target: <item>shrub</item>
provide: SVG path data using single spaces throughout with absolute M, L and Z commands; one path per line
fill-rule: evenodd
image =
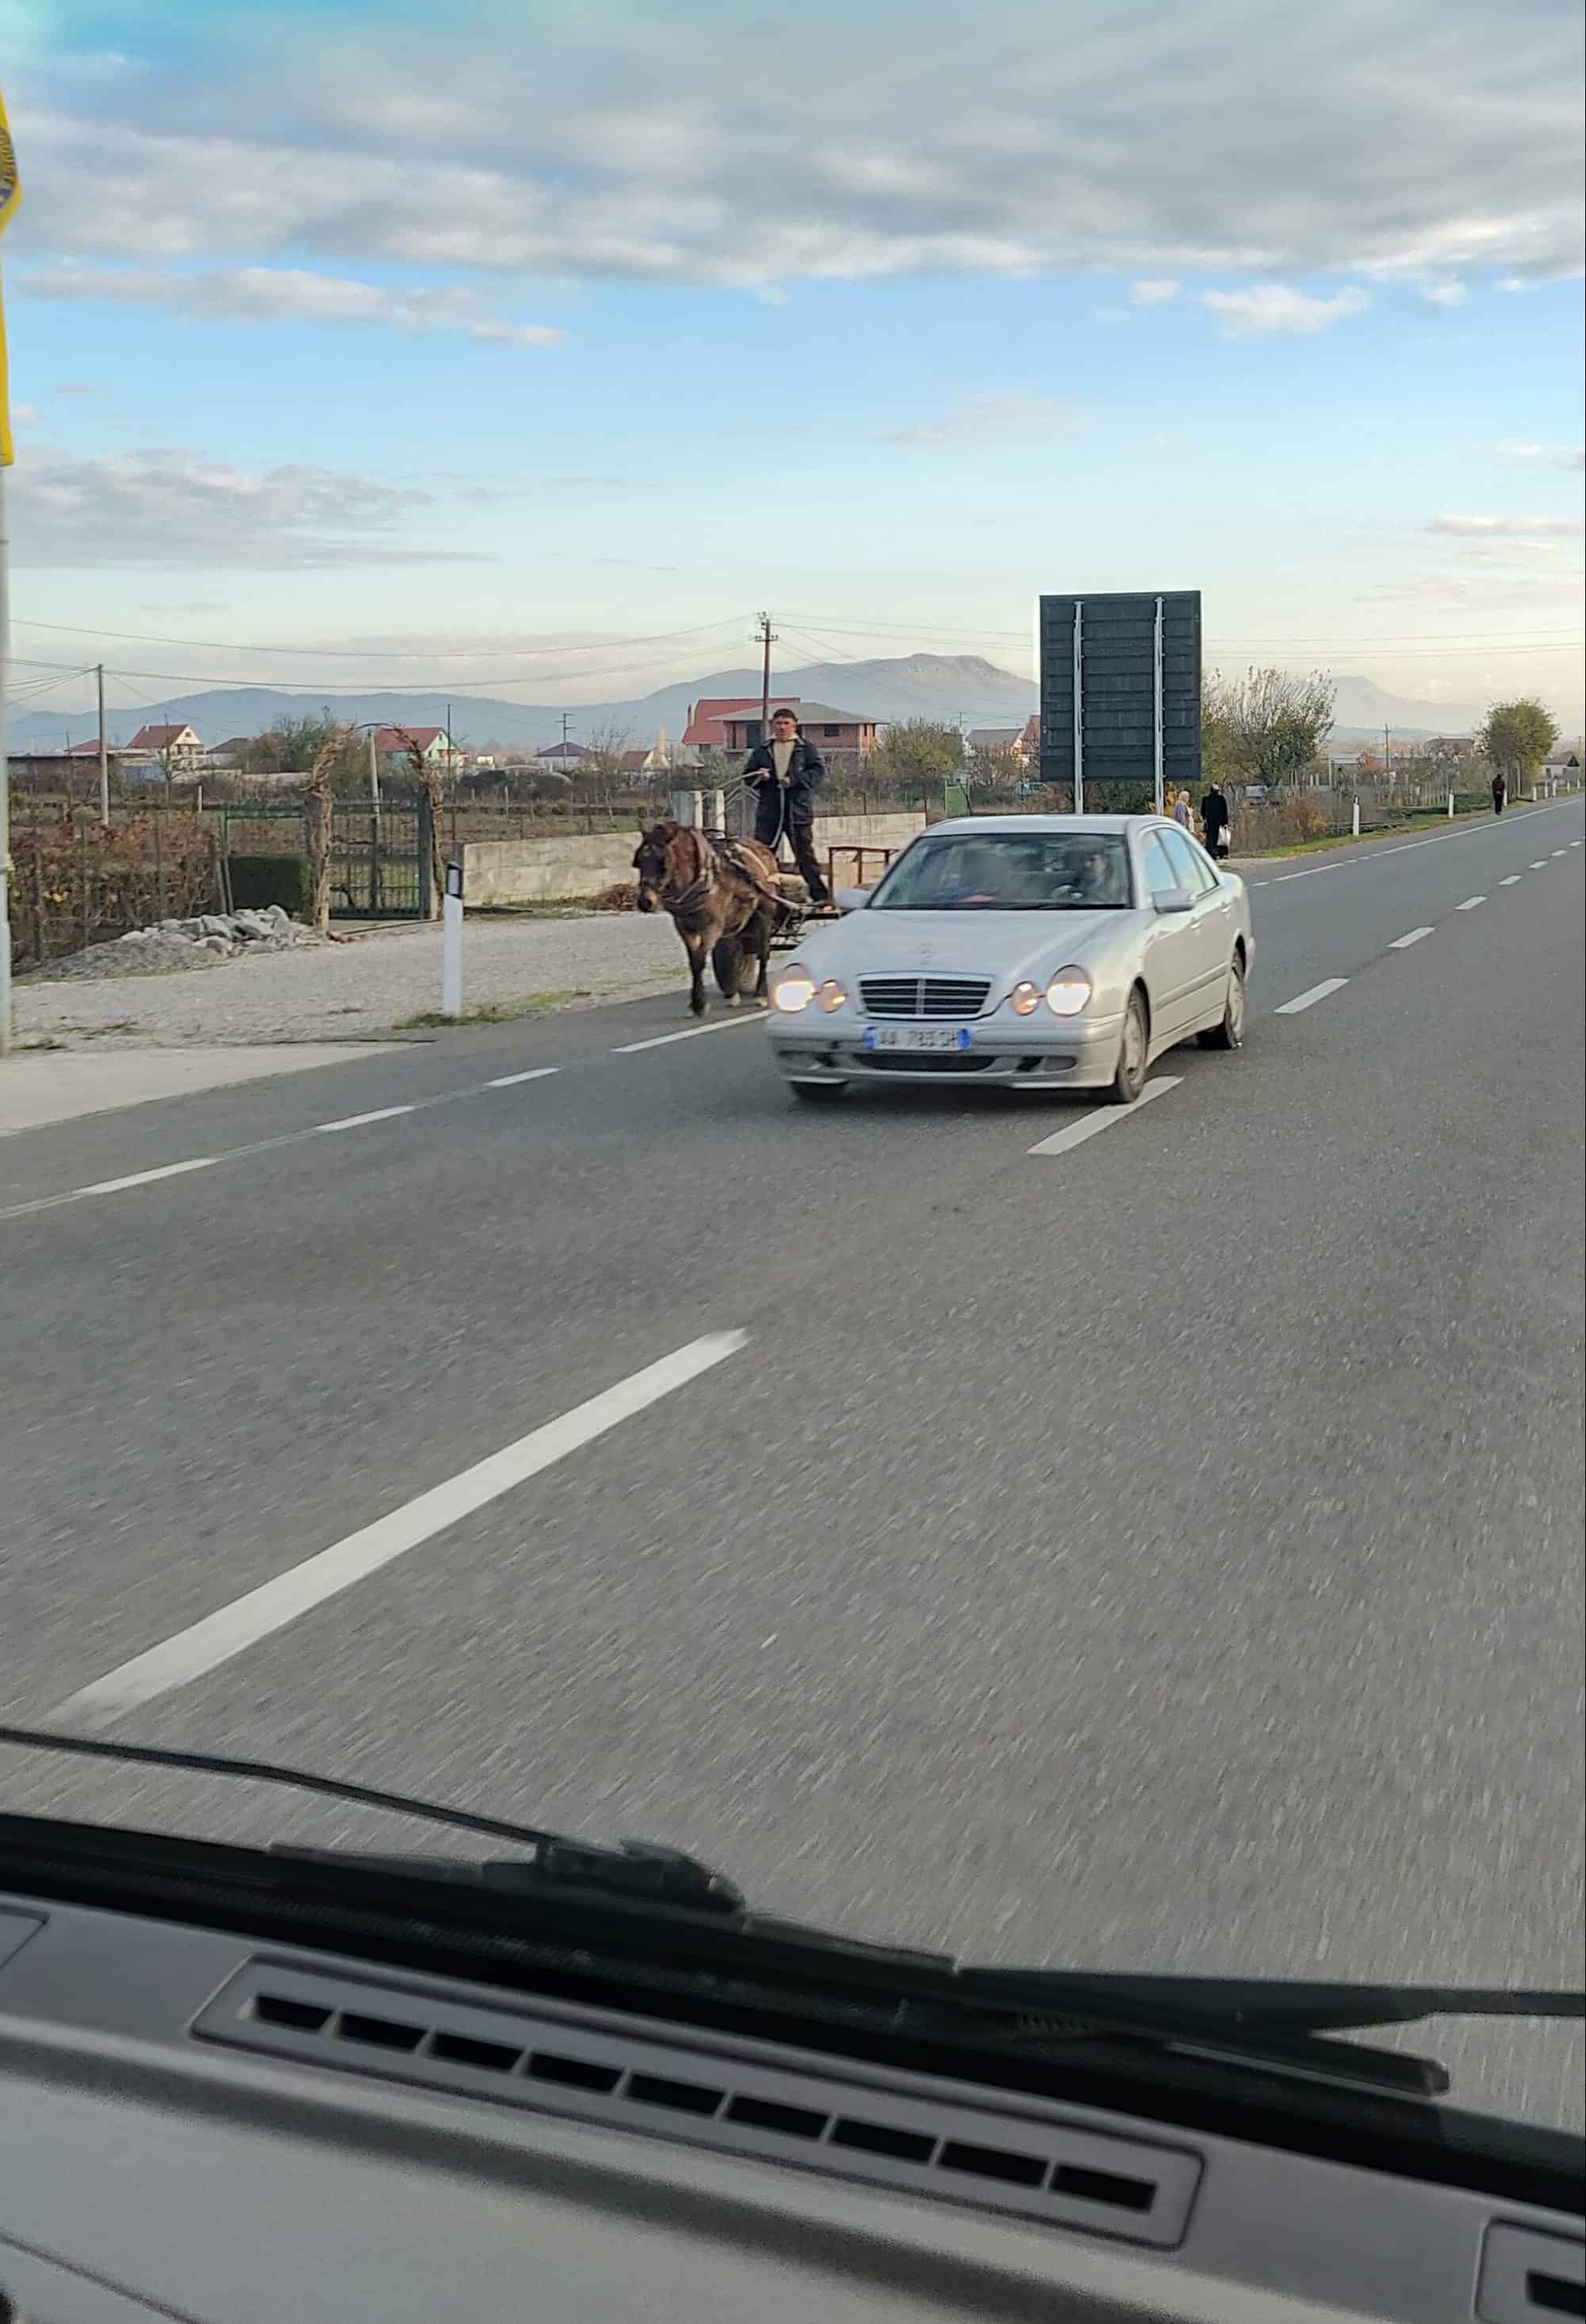
M 617 912 L 635 911 L 637 908 L 638 890 L 636 882 L 618 882 L 608 888 L 595 899 L 595 909 Z
M 313 903 L 313 874 L 309 857 L 300 854 L 254 855 L 241 854 L 228 858 L 230 893 L 234 909 L 259 909 L 278 903 L 291 915 L 306 918 L 311 914 Z

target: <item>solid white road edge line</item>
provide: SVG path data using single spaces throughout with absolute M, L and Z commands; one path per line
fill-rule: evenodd
M 612 1429 L 738 1352 L 749 1341 L 746 1331 L 734 1330 L 698 1338 L 449 1479 L 110 1672 L 58 1705 L 51 1718 L 78 1727 L 97 1727 L 199 1677 Z
M 1348 979 L 1334 976 L 1321 982 L 1276 1008 L 1273 1013 L 1286 1015 L 1298 1015 L 1345 986 Z
M 1434 930 L 1429 926 L 1420 926 L 1391 941 L 1388 948 L 1395 950 L 1406 950 L 1432 934 Z
M 1133 1106 L 1102 1106 L 1027 1149 L 1030 1155 L 1049 1155 L 1069 1151 L 1111 1125 L 1128 1120 L 1142 1105 L 1180 1085 L 1184 1076 L 1158 1076 L 1145 1084 Z
M 1479 894 L 1467 899 L 1456 908 L 1461 912 L 1468 911 L 1484 903 L 1486 898 L 1484 894 Z
M 616 1047 L 610 1054 L 632 1055 L 699 1036 L 752 1024 L 766 1025 L 768 1013 L 756 1010 L 746 1015 L 727 1017 L 669 1034 Z
M 1402 853 L 1490 833 L 1500 828 L 1496 818 L 1474 823 L 1463 829 L 1411 842 L 1402 842 L 1389 847 L 1363 847 L 1357 851 L 1343 851 L 1339 860 L 1253 884 L 1280 884 L 1375 862 Z M 1522 815 L 1552 812 L 1567 802 L 1560 801 L 1552 805 L 1522 810 Z

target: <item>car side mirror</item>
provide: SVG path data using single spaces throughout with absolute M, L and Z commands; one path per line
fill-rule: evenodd
M 1157 892 L 1153 898 L 1154 909 L 1159 914 L 1177 914 L 1187 913 L 1193 909 L 1194 899 L 1188 891 L 1181 887 Z
M 865 908 L 870 899 L 871 890 L 863 888 L 850 888 L 836 891 L 833 899 L 835 908 L 840 914 L 845 914 Z

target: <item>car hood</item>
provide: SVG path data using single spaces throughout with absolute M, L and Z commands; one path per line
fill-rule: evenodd
M 1139 914 L 1124 910 L 1043 912 L 966 910 L 944 913 L 863 909 L 847 915 L 837 927 L 807 934 L 797 947 L 797 957 L 812 971 L 840 977 L 894 973 L 989 975 L 1004 984 L 1030 978 L 1075 959 L 1091 959 L 1110 942 L 1133 931 Z

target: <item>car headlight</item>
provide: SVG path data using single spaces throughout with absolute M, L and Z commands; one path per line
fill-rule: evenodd
M 1038 1006 L 1042 996 L 1038 987 L 1027 980 L 1019 982 L 1012 990 L 1009 997 L 1010 1005 L 1015 1013 L 1022 1017 L 1027 1017 L 1034 1012 Z
M 1065 1018 L 1075 1017 L 1083 1010 L 1092 996 L 1093 989 L 1092 980 L 1083 969 L 1076 965 L 1068 965 L 1059 970 L 1047 985 L 1045 997 L 1048 1007 L 1056 1015 Z
M 845 1006 L 850 997 L 843 985 L 835 980 L 828 979 L 821 984 L 816 996 L 822 1010 L 828 1013 Z
M 781 1013 L 798 1013 L 807 1009 L 815 997 L 816 989 L 814 981 L 803 968 L 791 968 L 778 978 L 770 989 L 773 1006 Z

